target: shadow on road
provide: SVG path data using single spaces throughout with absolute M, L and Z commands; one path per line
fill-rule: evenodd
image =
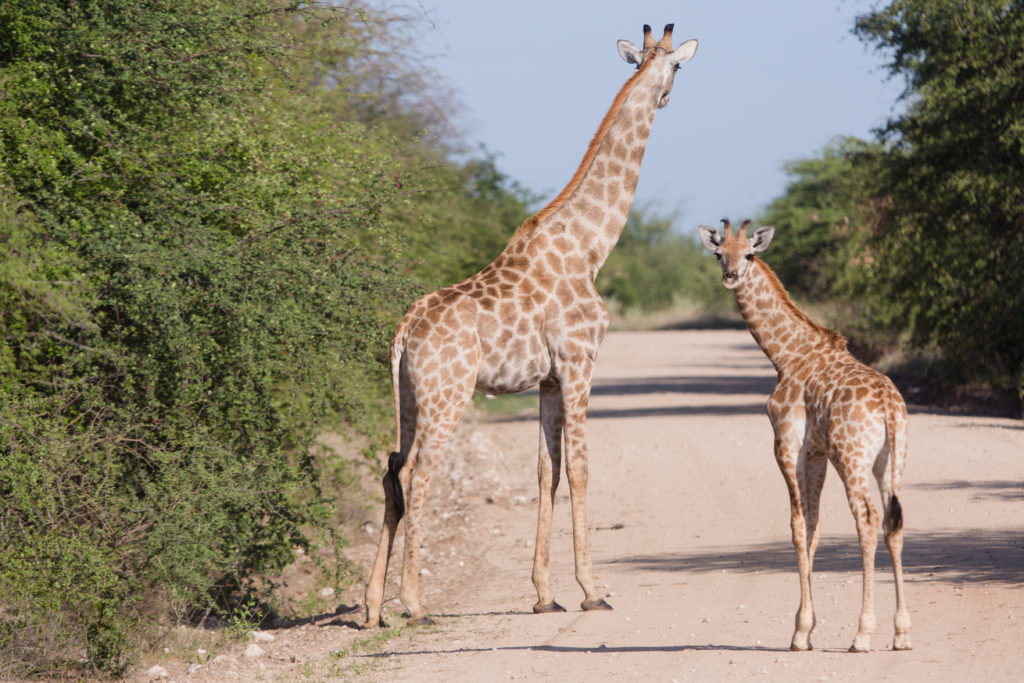
M 624 396 L 663 393 L 726 395 L 751 394 L 767 398 L 776 385 L 776 376 L 699 376 L 678 376 L 674 377 L 631 379 L 611 379 L 595 380 L 591 396 Z
M 694 651 L 767 652 L 788 652 L 789 648 L 758 646 L 726 645 L 722 644 L 643 646 L 608 646 L 604 644 L 593 646 L 561 646 L 540 644 L 536 645 L 505 646 L 477 648 L 465 647 L 461 648 L 408 651 L 377 652 L 352 655 L 357 657 L 374 658 L 387 658 L 416 655 L 459 654 L 479 652 L 517 651 L 524 650 L 540 652 L 561 653 L 605 654 L 642 653 L 666 653 Z
M 641 417 L 683 417 L 687 416 L 765 414 L 765 404 L 776 383 L 775 376 L 727 376 L 707 377 L 677 376 L 673 377 L 634 379 L 613 379 L 595 380 L 591 393 L 591 397 L 632 397 L 634 405 L 628 408 L 608 408 L 592 407 L 588 412 L 588 419 L 632 418 Z M 724 396 L 751 395 L 755 400 L 742 404 L 722 404 L 710 403 L 694 406 L 645 406 L 642 396 L 664 394 Z M 493 422 L 515 422 L 536 420 L 536 413 L 532 411 L 492 418 Z M 534 390 L 525 394 L 537 394 Z
M 917 581 L 1024 583 L 1024 530 L 989 530 L 969 529 L 954 531 L 915 532 L 911 529 L 906 533 L 903 557 L 906 576 Z M 679 572 L 721 572 L 797 571 L 795 551 L 789 543 L 766 543 L 734 549 L 713 549 L 690 553 L 636 556 L 612 560 L 606 564 L 624 564 L 640 571 Z M 855 537 L 832 537 L 821 539 L 815 558 L 814 569 L 816 573 L 833 571 L 858 572 L 863 568 Z M 881 541 L 876 556 L 876 569 L 891 570 L 891 560 Z
M 959 480 L 953 481 L 914 484 L 904 486 L 931 491 L 952 490 L 974 491 L 973 500 L 996 500 L 1007 501 L 1024 500 L 1024 481 L 1012 481 L 1000 480 L 978 481 Z

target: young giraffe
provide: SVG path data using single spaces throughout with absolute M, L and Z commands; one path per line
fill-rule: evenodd
M 721 262 L 724 286 L 732 290 L 749 331 L 777 370 L 778 382 L 768 401 L 767 410 L 775 435 L 775 455 L 790 494 L 792 538 L 797 555 L 802 595 L 790 650 L 810 650 L 810 634 L 816 623 L 811 600 L 811 576 L 818 535 L 818 506 L 828 462 L 832 463 L 842 480 L 856 523 L 863 564 L 863 599 L 858 631 L 849 651 L 867 652 L 875 625 L 873 602 L 873 577 L 879 518 L 869 494 L 868 477 L 874 474 L 884 506 L 884 537 L 893 561 L 896 597 L 894 650 L 910 649 L 910 617 L 904 599 L 901 553 L 903 542 L 902 512 L 898 497 L 907 448 L 907 411 L 899 392 L 886 376 L 857 361 L 846 349 L 846 340 L 839 334 L 817 324 L 796 307 L 771 269 L 753 254 L 766 250 L 773 236 L 774 227 L 759 227 L 748 240 L 746 220 L 734 235 L 724 218 L 724 236 L 708 225 L 699 227 L 701 241 Z
M 595 589 L 587 531 L 585 496 L 588 472 L 584 425 L 597 349 L 608 327 L 609 315 L 594 285 L 595 277 L 619 237 L 632 203 L 641 163 L 656 110 L 667 104 L 676 69 L 694 55 L 698 41 L 689 39 L 673 51 L 670 23 L 657 43 L 645 24 L 643 49 L 625 40 L 618 41 L 619 55 L 638 70 L 619 91 L 570 182 L 553 201 L 519 227 L 500 256 L 479 273 L 462 282 L 427 295 L 415 302 L 399 323 L 390 351 L 397 423 L 396 450 L 391 453 L 384 480 L 385 514 L 378 550 L 366 591 L 366 627 L 378 626 L 387 567 L 398 524 L 409 500 L 400 597 L 414 622 L 427 619 L 418 597 L 418 556 L 421 519 L 431 474 L 446 442 L 475 389 L 492 394 L 518 392 L 540 384 L 539 508 L 533 579 L 539 597 L 534 612 L 565 611 L 554 600 L 549 583 L 549 554 L 552 507 L 559 478 L 563 435 L 571 500 L 576 577 L 585 594 L 582 610 L 611 609 Z

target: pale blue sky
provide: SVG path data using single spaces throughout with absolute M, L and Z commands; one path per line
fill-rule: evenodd
M 568 182 L 611 101 L 634 68 L 620 59 L 615 43 L 620 37 L 641 44 L 643 23 L 651 24 L 658 39 L 665 24 L 675 23 L 674 44 L 696 37 L 700 44 L 695 57 L 678 71 L 669 105 L 658 112 L 640 176 L 637 201 L 665 212 L 680 211 L 676 227 L 686 232 L 727 215 L 734 220 L 752 217 L 785 189 L 784 162 L 816 155 L 835 135 L 866 137 L 893 115 L 903 83 L 886 77 L 883 56 L 870 50 L 850 33 L 855 15 L 867 12 L 874 3 L 862 0 L 726 0 L 691 2 L 656 0 L 568 2 L 532 0 L 412 0 L 406 6 L 428 19 L 420 48 L 432 57 L 429 63 L 449 82 L 465 109 L 457 118 L 467 140 L 497 154 L 499 169 L 548 200 Z

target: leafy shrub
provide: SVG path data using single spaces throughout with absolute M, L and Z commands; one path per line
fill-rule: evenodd
M 322 490 L 309 446 L 326 417 L 339 411 L 354 420 L 379 409 L 364 387 L 381 379 L 391 316 L 411 287 L 367 248 L 388 247 L 385 207 L 394 200 L 396 167 L 384 137 L 357 120 L 339 120 L 319 108 L 320 91 L 292 88 L 280 72 L 295 21 L 331 21 L 338 13 L 297 12 L 295 5 L 258 0 L 136 3 L 132 0 L 78 3 L 11 1 L 0 6 L 0 137 L 1 239 L 9 257 L 0 270 L 0 366 L 0 648 L 5 675 L 47 674 L 84 661 L 91 671 L 122 672 L 139 637 L 138 625 L 159 602 L 144 597 L 158 592 L 181 616 L 204 604 L 215 607 L 319 538 L 337 546 L 329 497 Z

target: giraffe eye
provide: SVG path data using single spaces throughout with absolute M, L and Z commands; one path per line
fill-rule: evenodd
M 752 253 L 749 253 L 745 255 L 746 260 L 751 261 L 753 260 L 754 256 Z

